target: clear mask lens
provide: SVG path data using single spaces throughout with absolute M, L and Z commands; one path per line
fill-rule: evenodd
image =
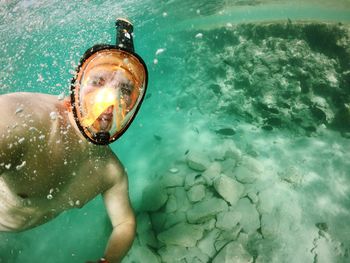
M 144 95 L 146 78 L 146 72 L 142 63 L 133 55 L 120 50 L 107 49 L 95 53 L 85 61 L 78 73 L 75 86 L 75 99 L 77 106 L 77 117 L 81 126 L 86 134 L 92 139 L 99 133 L 104 132 L 108 132 L 112 140 L 125 130 L 132 119 Z

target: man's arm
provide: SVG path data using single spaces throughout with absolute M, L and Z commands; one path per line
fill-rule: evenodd
M 126 254 L 130 248 L 135 237 L 136 223 L 134 213 L 131 207 L 128 192 L 128 182 L 126 173 L 123 171 L 121 175 L 118 176 L 114 185 L 103 194 L 105 205 L 113 227 L 113 230 L 108 242 L 105 252 L 105 257 L 109 263 L 114 263 L 121 262 L 121 260 Z

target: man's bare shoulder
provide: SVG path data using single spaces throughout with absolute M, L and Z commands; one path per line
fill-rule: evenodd
M 115 185 L 122 181 L 127 175 L 124 167 L 121 162 L 118 158 L 116 154 L 108 147 L 106 147 L 104 156 L 105 160 L 103 161 L 104 165 L 104 169 L 103 174 L 100 175 L 103 176 L 105 183 L 106 181 L 107 188 L 113 187 Z
M 20 113 L 23 109 L 23 107 L 26 107 L 42 109 L 44 107 L 50 106 L 50 105 L 54 104 L 59 101 L 57 96 L 48 94 L 41 93 L 19 92 L 11 93 L 0 95 L 0 110 L 11 111 L 15 110 L 15 113 Z

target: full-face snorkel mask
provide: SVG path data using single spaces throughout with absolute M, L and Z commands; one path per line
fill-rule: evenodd
M 148 77 L 147 68 L 142 58 L 134 52 L 133 39 L 133 26 L 129 21 L 122 19 L 117 19 L 116 24 L 117 34 L 116 45 L 96 45 L 86 51 L 81 60 L 77 69 L 75 77 L 71 80 L 71 100 L 72 108 L 75 120 L 82 134 L 90 141 L 95 144 L 102 145 L 106 145 L 118 139 L 127 129 L 133 120 L 139 109 L 146 92 Z

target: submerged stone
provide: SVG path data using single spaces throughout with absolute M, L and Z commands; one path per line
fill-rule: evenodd
M 202 171 L 206 170 L 206 169 L 210 163 L 207 157 L 202 154 L 198 153 L 192 153 L 190 152 L 187 156 L 186 161 L 188 166 L 192 169 L 196 171 Z
M 219 195 L 229 203 L 234 206 L 241 197 L 244 191 L 244 186 L 231 178 L 225 175 L 220 175 L 220 176 L 216 178 L 213 184 L 215 189 Z
M 155 211 L 161 208 L 166 202 L 168 198 L 167 192 L 166 191 L 160 183 L 156 183 L 148 186 L 144 189 L 142 199 L 142 210 L 145 211 Z
M 187 212 L 187 218 L 188 222 L 193 223 L 198 223 L 207 221 L 209 219 L 214 217 L 217 213 L 228 210 L 228 206 L 227 203 L 223 200 L 218 198 L 212 197 L 201 202 L 194 204 L 192 208 Z
M 240 243 L 233 241 L 226 245 L 218 254 L 213 260 L 212 263 L 233 263 L 231 262 L 238 263 L 251 263 L 253 262 L 253 258 L 243 247 Z
M 160 241 L 168 245 L 176 245 L 184 247 L 193 247 L 196 245 L 197 241 L 201 239 L 203 235 L 203 231 L 202 227 L 198 225 L 188 224 L 184 222 L 178 224 L 159 234 L 157 237 Z

